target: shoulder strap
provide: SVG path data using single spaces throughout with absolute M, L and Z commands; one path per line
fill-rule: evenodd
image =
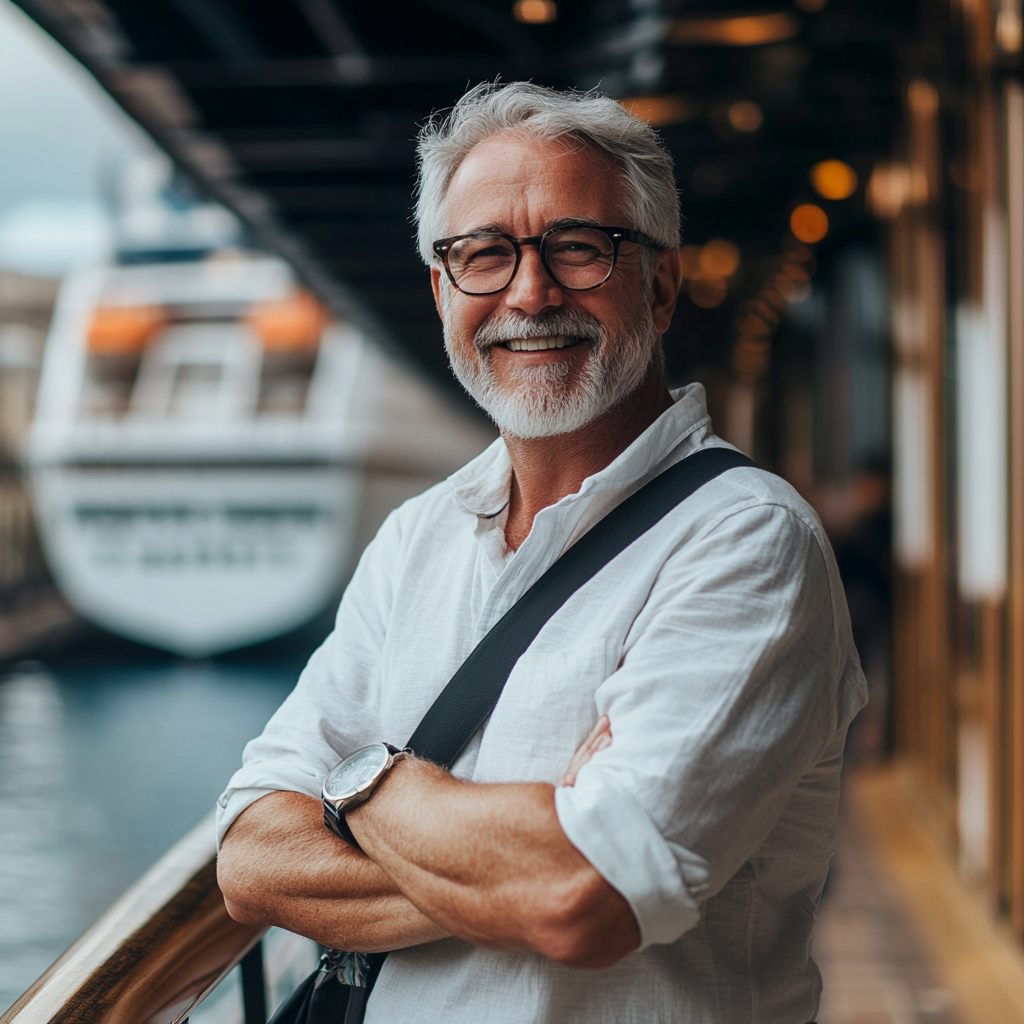
M 426 713 L 407 745 L 418 754 L 448 769 L 495 707 L 513 667 L 554 613 L 586 582 L 679 504 L 705 484 L 730 468 L 755 465 L 749 458 L 731 449 L 710 448 L 697 451 L 658 475 L 607 514 L 557 560 L 503 616 L 473 650 Z

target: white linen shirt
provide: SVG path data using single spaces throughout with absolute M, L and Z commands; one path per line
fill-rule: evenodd
M 701 488 L 589 581 L 550 619 L 512 672 L 488 723 L 453 766 L 455 775 L 481 782 L 531 781 L 556 784 L 576 748 L 601 714 L 609 715 L 614 742 L 581 769 L 575 787 L 556 789 L 557 817 L 568 839 L 629 903 L 640 926 L 641 948 L 607 970 L 577 972 L 536 955 L 483 950 L 453 937 L 390 954 L 369 1002 L 366 1024 L 572 1024 L 744 1024 L 807 1024 L 816 1014 L 822 982 L 810 954 L 811 925 L 833 850 L 843 744 L 848 724 L 866 697 L 834 558 L 816 515 L 786 482 L 757 468 L 735 468 Z M 676 391 L 674 404 L 611 464 L 536 517 L 528 538 L 512 553 L 503 539 L 512 466 L 500 439 L 450 479 L 394 510 L 366 550 L 339 607 L 336 625 L 262 735 L 249 743 L 218 807 L 218 839 L 246 806 L 273 790 L 290 790 L 318 797 L 325 774 L 345 753 L 370 741 L 404 744 L 440 690 L 482 637 L 560 554 L 609 510 L 659 472 L 699 449 L 725 444 L 712 433 L 700 384 Z

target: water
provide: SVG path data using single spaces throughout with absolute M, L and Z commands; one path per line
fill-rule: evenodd
M 118 647 L 104 653 L 70 652 L 48 664 L 23 664 L 0 679 L 0 1011 L 7 1008 L 85 928 L 177 840 L 211 810 L 218 794 L 239 762 L 242 749 L 290 690 L 316 639 L 306 639 L 253 651 L 245 657 L 192 663 Z

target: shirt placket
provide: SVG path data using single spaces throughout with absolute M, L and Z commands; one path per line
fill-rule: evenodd
M 519 548 L 508 560 L 487 595 L 477 620 L 475 642 L 478 643 L 501 618 L 540 577 L 559 556 L 581 515 L 583 501 L 588 497 L 588 487 L 578 494 L 567 497 L 555 505 L 544 509 L 536 516 L 530 534 Z M 478 530 L 477 541 L 484 541 Z M 492 528 L 499 529 L 496 522 Z

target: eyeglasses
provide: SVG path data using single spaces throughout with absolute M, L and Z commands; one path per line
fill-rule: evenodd
M 509 286 L 519 269 L 523 246 L 537 246 L 540 258 L 548 273 L 560 286 L 577 291 L 590 290 L 603 284 L 610 277 L 616 263 L 620 244 L 625 241 L 663 251 L 664 246 L 642 232 L 620 227 L 579 225 L 551 229 L 540 235 L 520 238 L 497 232 L 477 232 L 445 238 L 433 243 L 432 249 L 444 265 L 448 277 L 458 290 L 471 295 L 488 295 L 500 292 Z

